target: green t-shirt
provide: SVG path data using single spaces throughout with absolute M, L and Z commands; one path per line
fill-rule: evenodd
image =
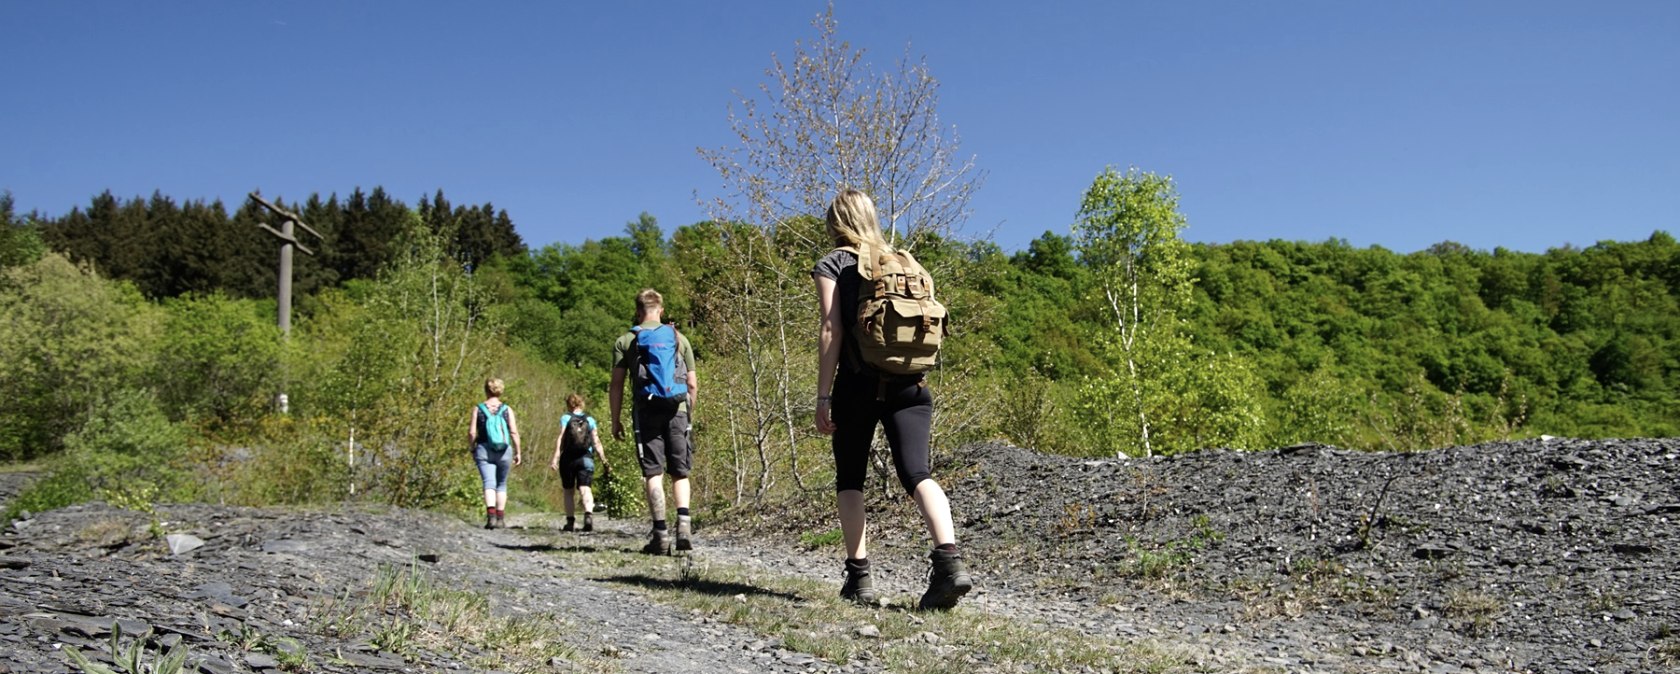
M 625 387 L 634 388 L 635 370 L 633 360 L 636 354 L 635 341 L 635 333 L 628 331 L 616 340 L 613 347 L 613 368 L 625 370 L 627 374 Z M 691 344 L 685 335 L 677 331 L 679 353 L 688 372 L 695 372 L 695 360 Z M 657 328 L 662 323 L 655 322 L 645 322 L 638 327 L 645 329 Z M 679 411 L 687 412 L 687 400 L 679 403 Z

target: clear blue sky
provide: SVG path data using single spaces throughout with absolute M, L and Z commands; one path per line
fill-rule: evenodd
M 942 82 L 941 116 L 988 174 L 965 230 L 1016 251 L 1047 229 L 1066 234 L 1082 191 L 1105 165 L 1134 166 L 1175 176 L 1193 241 L 1345 239 L 1410 252 L 1444 240 L 1529 251 L 1680 232 L 1680 2 L 887 2 L 837 1 L 841 35 L 887 66 L 909 46 Z M 762 80 L 773 53 L 788 54 L 825 2 L 5 2 L 1 3 L 0 189 L 11 189 L 19 208 L 60 215 L 100 192 L 236 202 L 253 187 L 289 199 L 380 185 L 410 204 L 440 187 L 457 204 L 490 202 L 507 210 L 532 246 L 616 235 L 643 210 L 669 229 L 703 219 L 693 197 L 716 194 L 721 182 L 694 150 L 728 142 L 727 104 Z

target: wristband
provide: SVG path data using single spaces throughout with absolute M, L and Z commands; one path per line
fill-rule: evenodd
M 826 395 L 820 395 L 816 398 L 818 402 L 827 402 L 832 400 L 832 396 Z

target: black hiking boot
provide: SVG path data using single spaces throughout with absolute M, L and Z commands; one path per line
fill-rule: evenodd
M 583 516 L 582 532 L 592 532 L 593 530 L 592 513 L 586 512 Z
M 846 579 L 840 591 L 841 598 L 861 605 L 873 606 L 877 604 L 876 595 L 873 590 L 869 564 L 867 559 L 858 560 L 846 559 L 845 564 Z
M 961 561 L 960 553 L 954 550 L 944 550 L 935 548 L 930 555 L 932 565 L 928 589 L 920 599 L 919 608 L 944 610 L 954 607 L 960 598 L 972 588 L 973 584 Z
M 567 516 L 565 524 L 561 527 L 561 531 L 566 532 L 570 532 L 576 530 L 575 517 L 571 516 Z
M 670 552 L 667 540 L 667 531 L 655 529 L 653 530 L 649 541 L 641 550 L 643 553 L 657 555 L 666 555 Z
M 675 543 L 675 549 L 679 551 L 687 551 L 693 549 L 691 538 L 692 534 L 691 516 L 679 516 L 677 525 Z

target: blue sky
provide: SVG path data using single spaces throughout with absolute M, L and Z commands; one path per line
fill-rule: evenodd
M 940 114 L 987 174 L 965 229 L 1015 251 L 1046 230 L 1067 233 L 1082 191 L 1106 164 L 1173 174 L 1192 241 L 1340 239 L 1410 252 L 1443 240 L 1528 251 L 1646 237 L 1658 228 L 1680 235 L 1680 2 L 887 2 L 838 0 L 840 34 L 885 67 L 910 48 L 942 82 Z M 1 2 L 0 182 L 22 209 L 60 215 L 100 192 L 236 202 L 253 188 L 289 199 L 380 185 L 410 204 L 440 187 L 457 204 L 490 202 L 507 210 L 532 246 L 613 236 L 645 210 L 669 230 L 705 217 L 694 198 L 717 194 L 722 183 L 695 151 L 728 143 L 727 105 L 761 81 L 774 53 L 788 55 L 826 2 L 196 2 Z

